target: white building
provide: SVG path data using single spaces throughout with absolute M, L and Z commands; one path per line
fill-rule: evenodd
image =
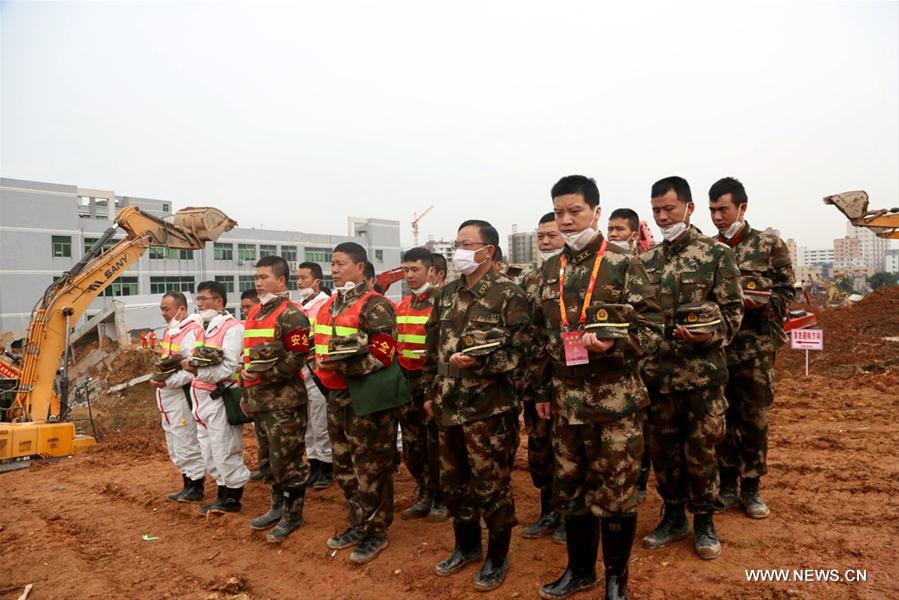
M 864 227 L 856 227 L 849 222 L 846 222 L 846 235 L 851 238 L 856 238 L 860 240 L 861 252 L 862 258 L 865 265 L 872 268 L 876 272 L 884 271 L 886 253 L 889 248 L 889 239 L 877 237 L 873 231 Z

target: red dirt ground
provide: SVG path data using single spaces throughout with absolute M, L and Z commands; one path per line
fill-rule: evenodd
M 448 553 L 452 544 L 451 525 L 396 520 L 390 531 L 390 547 L 372 564 L 359 568 L 346 561 L 349 551 L 333 553 L 324 546 L 327 538 L 347 523 L 340 489 L 308 493 L 304 525 L 284 545 L 272 546 L 247 526 L 248 519 L 266 510 L 269 491 L 259 483 L 248 486 L 242 514 L 206 519 L 196 516 L 197 506 L 167 502 L 163 497 L 179 483 L 165 452 L 161 430 L 147 426 L 154 420 L 151 396 L 134 391 L 125 402 L 109 403 L 99 418 L 109 433 L 101 445 L 72 459 L 0 475 L 0 598 L 17 598 L 27 583 L 35 584 L 30 598 L 336 598 L 359 599 L 413 598 L 446 599 L 483 597 L 470 587 L 476 566 L 446 579 L 433 575 L 433 564 Z M 899 552 L 899 372 L 896 348 L 882 344 L 879 349 L 859 344 L 872 324 L 897 318 L 875 310 L 859 314 L 858 304 L 837 317 L 823 319 L 833 357 L 821 358 L 809 379 L 800 378 L 801 359 L 782 350 L 780 379 L 771 418 L 770 473 L 763 481 L 763 495 L 773 512 L 769 519 L 755 522 L 732 510 L 715 519 L 724 550 L 720 558 L 706 563 L 694 556 L 691 539 L 651 552 L 636 544 L 631 563 L 632 598 L 784 599 L 791 598 L 899 598 L 899 571 L 894 562 Z M 515 534 L 511 551 L 512 567 L 505 584 L 490 596 L 497 598 L 536 598 L 539 585 L 555 578 L 565 567 L 565 550 L 548 539 L 527 542 Z M 745 569 L 866 569 L 867 583 L 748 583 Z M 519 519 L 528 523 L 538 512 L 537 496 L 529 481 L 522 445 L 514 478 Z M 638 515 L 638 537 L 648 534 L 657 521 L 661 504 L 653 491 Z M 396 479 L 396 504 L 399 510 L 413 501 L 414 487 L 404 467 Z M 255 444 L 248 428 L 246 438 L 247 463 L 254 463 Z M 597 598 L 597 590 L 576 597 Z M 160 539 L 143 541 L 144 532 Z

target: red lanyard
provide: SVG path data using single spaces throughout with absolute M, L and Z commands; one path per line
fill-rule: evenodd
M 599 268 L 601 264 L 607 248 L 607 241 L 603 240 L 602 244 L 597 253 L 585 297 L 583 306 L 580 313 L 579 324 L 579 330 L 586 322 L 586 312 L 591 300 L 595 287 Z M 569 331 L 569 323 L 564 298 L 565 269 L 567 262 L 565 253 L 563 253 L 560 260 L 559 288 L 560 296 L 559 300 L 561 317 L 561 326 L 564 331 Z

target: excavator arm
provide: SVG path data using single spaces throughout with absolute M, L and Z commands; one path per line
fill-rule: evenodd
M 184 249 L 202 249 L 207 241 L 216 241 L 221 234 L 232 229 L 237 223 L 215 208 L 187 208 L 175 213 L 173 224 L 148 214 L 135 207 L 126 207 L 116 216 L 116 226 L 126 231 L 126 237 L 104 252 L 104 246 L 116 232 L 116 227 L 109 228 L 79 263 L 51 284 L 36 304 L 22 351 L 23 361 L 18 391 L 10 416 L 20 422 L 35 422 L 56 421 L 60 412 L 60 401 L 54 389 L 54 381 L 73 326 L 95 299 L 151 246 L 161 246 Z
M 868 210 L 869 197 L 865 191 L 852 191 L 825 197 L 822 202 L 829 205 L 835 205 L 849 220 L 853 225 L 870 229 L 879 237 L 890 239 L 899 239 L 899 207 L 890 209 Z

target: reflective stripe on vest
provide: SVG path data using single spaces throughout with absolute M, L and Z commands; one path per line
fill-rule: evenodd
M 222 346 L 226 332 L 235 326 L 240 325 L 240 321 L 230 318 L 225 320 L 214 334 L 207 338 L 205 330 L 201 330 L 197 335 L 197 342 L 194 348 L 201 347 L 208 347 L 222 350 Z M 192 387 L 212 392 L 216 389 L 216 384 L 212 383 L 204 382 L 194 379 L 191 383 Z M 234 372 L 229 379 L 233 381 L 239 381 L 239 376 L 237 372 Z
M 338 297 L 335 293 L 319 310 L 314 330 L 314 338 L 316 357 L 317 361 L 327 358 L 328 342 L 333 336 L 340 337 L 354 334 L 358 332 L 360 314 L 365 302 L 372 296 L 384 297 L 376 292 L 370 291 L 362 296 L 348 308 L 334 318 L 332 323 L 331 307 Z M 347 389 L 347 384 L 344 378 L 333 371 L 321 370 L 315 370 L 316 375 L 327 388 L 336 390 Z
M 397 305 L 397 360 L 404 369 L 414 371 L 422 369 L 425 360 L 424 353 L 426 346 L 426 324 L 434 307 L 429 305 L 418 309 L 413 308 L 414 295 L 408 295 Z
M 167 328 L 162 341 L 160 344 L 161 358 L 167 358 L 176 353 L 180 353 L 182 343 L 187 334 L 198 329 L 202 331 L 202 327 L 195 321 L 190 321 L 182 327 L 175 336 L 170 336 Z
M 249 364 L 249 349 L 263 343 L 275 341 L 275 331 L 278 317 L 293 303 L 284 300 L 272 313 L 261 319 L 256 318 L 263 308 L 263 304 L 258 304 L 251 309 L 245 322 L 245 328 L 243 342 L 243 357 L 245 366 Z M 251 381 L 243 380 L 243 387 L 251 387 L 260 383 L 260 378 Z

